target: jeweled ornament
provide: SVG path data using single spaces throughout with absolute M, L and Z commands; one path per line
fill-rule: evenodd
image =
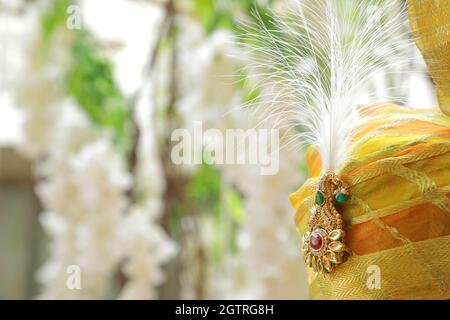
M 324 202 L 324 197 L 322 193 L 323 192 L 317 191 L 315 199 L 315 203 L 320 206 L 322 206 Z
M 310 245 L 311 249 L 316 250 L 318 250 L 322 248 L 323 243 L 323 239 L 321 235 L 319 233 L 313 232 L 310 237 Z
M 334 172 L 328 170 L 321 178 L 318 185 L 315 197 L 315 210 L 308 223 L 309 231 L 305 233 L 303 238 L 304 242 L 303 249 L 305 257 L 305 264 L 310 267 L 316 272 L 323 273 L 329 273 L 334 270 L 336 266 L 344 262 L 351 252 L 345 244 L 344 239 L 345 233 L 343 229 L 343 222 L 342 217 L 336 208 L 335 204 L 343 204 L 347 199 L 348 193 L 344 183 Z
M 341 204 L 345 202 L 346 200 L 346 195 L 341 193 L 340 193 L 338 194 L 337 194 L 335 198 L 337 202 Z

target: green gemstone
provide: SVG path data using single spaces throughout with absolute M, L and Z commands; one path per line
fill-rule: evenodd
M 338 194 L 337 194 L 335 198 L 337 202 L 341 204 L 345 202 L 347 198 L 348 197 L 344 194 L 340 193 Z
M 322 206 L 324 203 L 324 196 L 322 192 L 318 191 L 316 194 L 315 199 L 315 203 L 320 206 Z

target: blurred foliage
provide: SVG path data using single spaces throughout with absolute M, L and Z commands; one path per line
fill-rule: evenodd
M 196 173 L 187 186 L 187 196 L 195 202 L 201 211 L 210 211 L 216 216 L 220 214 L 221 179 L 220 174 L 217 170 L 210 165 L 203 163 L 200 168 L 200 170 Z
M 238 252 L 237 235 L 240 224 L 244 221 L 246 216 L 241 195 L 234 187 L 229 185 L 222 179 L 219 171 L 212 166 L 205 163 L 201 165 L 200 169 L 194 176 L 187 187 L 187 195 L 196 204 L 196 210 L 200 210 L 204 214 L 212 214 L 211 220 L 214 221 L 214 230 L 213 239 L 211 245 L 212 257 L 215 263 L 220 263 L 226 252 Z
M 195 14 L 198 18 L 200 22 L 208 33 L 213 31 L 218 28 L 225 28 L 229 29 L 233 28 L 234 24 L 233 17 L 229 12 L 222 10 L 216 10 L 216 0 L 195 0 L 194 9 Z
M 89 117 L 95 126 L 113 129 L 116 144 L 122 152 L 130 151 L 133 136 L 131 112 L 128 102 L 114 83 L 113 72 L 114 67 L 104 55 L 101 48 L 87 30 L 69 30 L 73 37 L 70 53 L 72 62 L 67 71 L 67 94 L 75 98 L 81 108 Z M 183 217 L 192 212 L 200 213 L 200 217 L 212 222 L 213 232 L 212 242 L 208 245 L 213 262 L 219 264 L 227 254 L 238 252 L 237 236 L 240 226 L 246 217 L 242 196 L 234 187 L 226 183 L 216 167 L 204 163 L 189 180 L 184 191 L 187 199 L 187 203 L 165 203 L 170 209 L 167 226 L 174 235 L 180 231 L 180 222 Z M 269 7 L 276 0 L 267 0 L 269 6 L 263 5 L 254 0 L 189 0 L 189 10 L 203 27 L 208 35 L 219 29 L 226 29 L 234 33 L 240 41 L 249 42 L 255 45 L 265 45 L 260 43 L 261 37 L 246 36 L 246 28 L 241 27 L 243 22 L 256 26 L 261 23 L 277 37 L 283 35 L 282 30 L 277 30 Z M 58 28 L 65 28 L 68 6 L 73 2 L 69 0 L 54 0 L 53 5 L 42 17 L 42 42 L 47 45 Z M 239 87 L 244 93 L 244 102 L 249 103 L 258 98 L 260 91 L 252 87 L 246 82 L 247 76 L 243 69 L 239 75 Z M 174 50 L 175 46 L 169 45 L 178 34 L 174 32 L 169 32 L 161 37 L 158 50 Z M 261 33 L 261 29 L 255 28 L 254 33 Z
M 116 144 L 124 151 L 129 151 L 131 144 L 131 113 L 127 101 L 115 84 L 113 78 L 113 66 L 102 54 L 100 49 L 86 31 L 78 31 L 72 49 L 73 63 L 68 73 L 68 90 L 70 95 L 74 96 L 78 103 L 89 116 L 93 123 L 102 127 L 112 128 L 114 131 Z
M 55 30 L 59 27 L 66 24 L 67 18 L 67 10 L 68 6 L 72 3 L 70 0 L 54 0 L 52 5 L 48 11 L 43 12 L 41 19 L 42 35 L 43 41 L 46 45 L 48 43 Z
M 244 31 L 240 24 L 244 21 L 257 19 L 260 15 L 267 26 L 271 26 L 271 17 L 269 7 L 274 1 L 272 0 L 268 0 L 268 5 L 262 5 L 254 0 L 194 0 L 194 13 L 207 32 L 210 33 L 221 28 L 233 30 L 237 34 L 244 32 Z
M 241 90 L 245 93 L 244 98 L 242 102 L 246 105 L 250 106 L 251 104 L 257 100 L 260 95 L 260 89 L 257 85 L 253 85 L 249 83 L 248 78 L 249 80 L 246 70 L 241 69 L 239 73 L 238 80 L 238 85 Z
M 241 223 L 245 218 L 245 212 L 243 208 L 240 194 L 232 187 L 224 185 L 219 171 L 211 165 L 204 163 L 200 166 L 200 170 L 196 173 L 187 186 L 187 196 L 197 204 L 198 208 L 205 212 L 209 211 L 216 216 L 220 215 L 221 210 L 227 210 L 230 214 L 234 222 Z M 224 206 L 219 205 L 223 196 Z
M 245 211 L 243 207 L 242 198 L 238 191 L 235 190 L 231 188 L 228 191 L 227 189 L 224 196 L 225 200 L 225 206 L 229 211 L 231 215 L 233 221 L 239 224 L 240 223 L 244 222 L 246 216 Z
M 71 50 L 71 64 L 66 72 L 67 81 L 66 85 L 67 93 L 74 98 L 90 119 L 94 125 L 109 128 L 113 130 L 115 145 L 124 153 L 129 152 L 132 144 L 132 117 L 128 103 L 114 82 L 113 73 L 114 66 L 104 55 L 101 48 L 86 30 L 75 29 L 67 31 L 74 35 Z M 58 28 L 66 28 L 65 24 L 67 20 L 67 8 L 73 2 L 68 0 L 54 0 L 50 9 L 43 14 L 41 19 L 43 44 L 47 45 L 53 35 Z

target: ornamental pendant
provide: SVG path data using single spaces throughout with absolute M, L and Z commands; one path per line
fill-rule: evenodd
M 303 249 L 305 260 L 305 264 L 310 267 L 316 272 L 321 273 L 329 273 L 333 271 L 336 266 L 344 262 L 350 254 L 350 250 L 345 244 L 344 239 L 345 233 L 343 229 L 343 223 L 342 216 L 335 207 L 347 201 L 348 193 L 344 183 L 333 171 L 327 171 L 320 179 L 315 197 L 315 209 L 308 223 L 309 229 L 303 236 Z

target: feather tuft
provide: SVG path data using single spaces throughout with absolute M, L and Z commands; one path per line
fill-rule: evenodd
M 297 142 L 302 146 L 313 144 L 321 156 L 324 170 L 338 170 L 345 160 L 353 131 L 361 119 L 357 111 L 358 100 L 364 93 L 367 97 L 365 103 L 374 103 L 369 87 L 371 82 L 379 74 L 388 75 L 410 65 L 411 42 L 408 32 L 405 7 L 400 1 L 388 0 L 370 0 L 366 1 L 346 0 L 307 0 L 293 1 L 294 5 L 285 14 L 270 13 L 270 18 L 255 12 L 258 23 L 253 25 L 246 25 L 242 43 L 253 60 L 249 68 L 256 71 L 260 98 L 256 105 L 255 111 L 264 122 L 268 121 L 278 128 L 293 129 L 294 135 L 286 143 Z

